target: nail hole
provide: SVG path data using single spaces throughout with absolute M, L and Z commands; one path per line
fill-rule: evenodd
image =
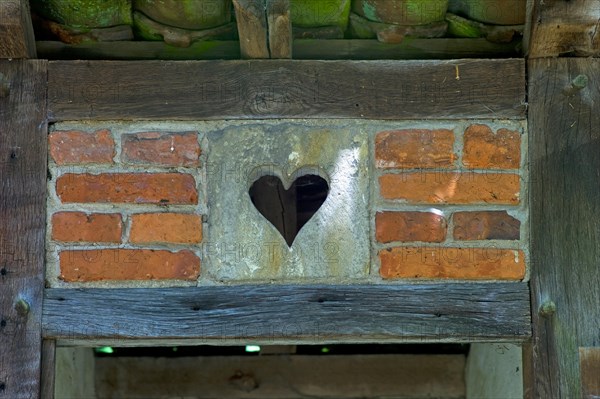
M 4 276 L 8 273 L 7 269 L 3 267 L 4 268 L 0 269 L 0 275 Z
M 200 309 L 200 307 L 199 306 L 196 306 L 192 307 L 192 310 L 195 311 L 199 311 Z
M 0 327 L 4 328 L 7 324 L 6 319 L 5 321 L 4 319 L 0 321 Z

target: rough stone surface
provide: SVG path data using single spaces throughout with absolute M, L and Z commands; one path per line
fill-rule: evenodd
M 69 282 L 84 282 L 108 280 L 163 280 L 167 279 L 184 280 L 196 280 L 200 272 L 200 260 L 193 252 L 185 250 L 177 252 L 172 252 L 164 250 L 134 249 L 100 249 L 98 250 L 69 250 L 60 252 L 60 279 Z
M 453 148 L 454 144 L 454 134 L 451 130 L 445 129 L 430 130 L 428 129 L 405 129 L 407 130 L 387 131 L 377 134 L 375 144 L 376 167 L 385 169 L 394 168 L 432 168 L 451 167 L 456 159 Z
M 82 164 L 94 164 L 113 163 L 113 158 L 115 155 L 115 143 L 109 130 L 104 129 L 90 133 L 76 130 L 64 131 L 56 131 L 49 134 L 49 149 L 51 157 L 57 165 Z
M 122 219 L 120 214 L 88 214 L 81 212 L 60 212 L 52 215 L 52 239 L 57 241 L 68 242 L 110 243 L 120 243 L 122 235 Z
M 520 151 L 521 141 L 520 132 L 506 129 L 499 129 L 495 134 L 489 126 L 480 124 L 475 124 L 468 127 L 464 134 L 464 145 L 463 164 L 470 168 L 487 168 L 510 169 L 519 169 L 521 157 Z
M 494 247 L 452 248 L 444 247 L 397 247 L 383 250 L 378 253 L 381 263 L 380 274 L 384 279 L 401 278 L 429 279 L 504 280 L 522 280 L 525 275 L 525 259 L 523 251 L 518 250 L 498 249 Z
M 106 173 L 98 175 L 88 174 L 66 174 L 57 179 L 56 190 L 62 202 L 69 203 L 142 203 L 167 205 L 174 204 L 196 204 L 198 200 L 198 194 L 195 181 L 192 175 L 175 173 Z
M 381 196 L 386 199 L 395 200 L 404 200 L 411 203 L 434 204 L 500 204 L 515 205 L 520 202 L 520 180 L 518 174 L 474 173 L 448 172 L 411 172 L 398 174 L 385 174 L 379 178 Z
M 396 241 L 409 242 L 413 241 L 430 242 L 441 242 L 445 240 L 446 236 L 446 219 L 441 215 L 430 212 L 379 212 L 376 216 L 376 238 L 378 242 L 387 243 Z
M 202 223 L 200 215 L 188 214 L 162 213 L 152 213 L 148 214 L 135 214 L 131 216 L 131 228 L 129 241 L 132 243 L 169 243 L 190 244 L 202 242 Z
M 333 278 L 341 279 L 366 277 L 369 269 L 370 248 L 368 207 L 369 201 L 368 149 L 367 135 L 361 126 L 350 122 L 266 122 L 225 127 L 221 130 L 208 133 L 210 140 L 210 151 L 207 163 L 208 197 L 209 206 L 208 225 L 209 237 L 205 237 L 207 263 L 205 271 L 219 280 L 263 280 Z M 248 191 L 254 181 L 262 175 L 277 175 L 287 188 L 299 175 L 312 174 L 321 176 L 329 182 L 330 191 L 324 203 L 298 234 L 290 249 L 278 231 L 253 207 Z
M 456 240 L 520 240 L 520 226 L 521 224 L 519 220 L 511 216 L 505 211 L 482 211 L 480 212 L 458 212 L 453 215 L 453 220 L 454 224 L 453 235 Z
M 122 157 L 124 163 L 153 165 L 193 167 L 199 165 L 200 148 L 197 133 L 175 133 L 143 132 L 145 133 L 127 134 L 122 136 Z

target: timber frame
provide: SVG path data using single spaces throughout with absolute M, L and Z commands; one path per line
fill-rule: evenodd
M 75 345 L 163 343 L 220 343 L 252 341 L 274 344 L 316 340 L 324 342 L 524 342 L 527 370 L 526 395 L 538 398 L 600 396 L 594 370 L 599 370 L 600 322 L 600 179 L 600 83 L 600 62 L 595 59 L 547 58 L 559 55 L 600 55 L 598 2 L 593 0 L 530 2 L 530 20 L 528 78 L 523 60 L 377 61 L 201 61 L 171 62 L 57 61 L 33 60 L 35 53 L 26 0 L 0 1 L 0 171 L 3 195 L 0 199 L 0 289 L 0 398 L 53 398 L 54 351 L 57 340 Z M 312 118 L 418 119 L 481 118 L 530 120 L 531 298 L 528 283 L 502 283 L 342 286 L 229 286 L 154 290 L 150 299 L 144 290 L 44 289 L 44 250 L 47 123 L 68 120 L 133 120 L 270 119 L 295 117 Z M 245 27 L 269 44 L 240 49 L 246 58 L 289 58 L 291 45 L 267 40 L 269 28 L 257 33 L 261 25 L 286 17 L 275 0 L 272 7 L 282 18 L 246 19 L 256 25 Z M 383 296 L 388 307 L 373 307 Z M 567 10 L 570 14 L 566 25 L 560 19 Z M 285 25 L 277 25 L 278 32 L 287 32 Z M 295 327 L 278 331 L 280 325 Z M 565 26 L 569 34 L 558 33 Z

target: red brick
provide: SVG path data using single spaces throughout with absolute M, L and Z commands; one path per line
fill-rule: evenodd
M 453 235 L 456 240 L 520 240 L 520 221 L 511 216 L 505 211 L 482 211 L 480 212 L 458 212 L 453 215 L 453 220 L 454 226 Z
M 465 132 L 464 137 L 464 143 L 463 164 L 470 168 L 478 168 L 517 169 L 520 167 L 520 155 L 521 137 L 519 132 L 506 129 L 499 129 L 495 134 L 488 125 L 471 125 Z
M 409 172 L 400 174 L 388 174 L 380 176 L 379 180 L 381 196 L 386 199 L 395 200 L 404 200 L 410 203 L 441 204 L 476 204 L 483 203 L 517 205 L 520 200 L 520 181 L 519 176 L 514 174 L 442 172 L 421 173 L 417 172 Z
M 454 142 L 454 135 L 451 130 L 443 129 L 434 130 L 416 129 L 407 130 L 387 131 L 379 133 L 376 138 L 375 148 L 376 166 L 383 169 L 398 168 L 427 168 L 448 167 L 452 166 L 456 158 L 453 148 Z
M 105 242 L 120 243 L 122 232 L 122 219 L 120 214 L 86 214 L 82 212 L 60 212 L 52 215 L 52 239 L 57 241 L 70 242 Z
M 86 174 L 66 174 L 58 178 L 56 185 L 57 193 L 63 203 L 128 203 L 151 204 L 198 204 L 198 195 L 194 178 L 190 174 L 166 173 L 149 174 L 145 173 L 107 173 L 98 175 Z
M 379 256 L 381 264 L 380 275 L 386 279 L 400 278 L 443 279 L 492 280 L 522 280 L 525 275 L 525 261 L 523 252 L 518 250 L 487 248 L 453 248 L 431 247 L 399 247 L 380 251 Z
M 386 243 L 395 241 L 410 242 L 420 241 L 423 242 L 441 242 L 445 240 L 446 236 L 446 221 L 444 217 L 435 213 L 425 212 L 379 212 L 376 216 L 376 237 L 379 242 Z
M 146 132 L 145 133 L 129 134 L 123 136 L 122 143 L 122 158 L 124 162 L 138 164 L 144 164 L 149 165 L 154 164 L 173 167 L 180 166 L 190 167 L 199 165 L 199 157 L 201 152 L 196 133 L 174 133 Z
M 59 165 L 78 164 L 98 164 L 113 163 L 113 158 L 115 155 L 115 144 L 109 130 L 99 130 L 93 133 L 78 131 L 55 131 L 49 135 L 49 142 L 50 154 L 55 163 Z
M 140 214 L 132 215 L 132 225 L 130 233 L 130 242 L 135 243 L 198 243 L 202 241 L 202 223 L 200 215 L 188 214 L 164 213 L 153 213 L 151 214 Z
M 172 252 L 164 250 L 132 249 L 99 249 L 95 250 L 64 251 L 60 252 L 60 279 L 69 282 L 86 282 L 110 280 L 166 280 L 170 279 L 181 280 L 196 280 L 200 272 L 200 260 L 193 252 L 185 250 L 177 252 Z

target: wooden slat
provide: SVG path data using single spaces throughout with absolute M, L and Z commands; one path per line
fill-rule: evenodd
M 127 41 L 105 42 L 94 42 L 78 44 L 68 44 L 56 41 L 37 41 L 38 57 L 53 60 L 227 60 L 240 59 L 240 47 L 238 41 L 200 41 L 192 43 L 189 47 L 177 48 L 163 42 L 153 41 L 141 41 L 133 42 Z
M 376 40 L 362 40 L 358 39 L 344 40 L 294 40 L 293 47 L 293 59 L 336 60 L 419 60 L 430 59 L 434 60 L 447 59 L 478 58 L 500 58 L 521 57 L 520 49 L 521 43 L 517 41 L 512 43 L 492 43 L 485 39 L 436 38 L 430 39 L 406 38 L 400 43 L 383 43 Z
M 56 349 L 56 341 L 52 340 L 43 340 L 42 345 L 42 361 L 41 392 L 40 397 L 44 399 L 55 399 L 55 383 Z
M 531 210 L 531 275 L 534 336 L 534 398 L 581 398 L 578 348 L 598 345 L 600 338 L 600 218 L 600 115 L 597 108 L 600 103 L 600 60 L 594 59 L 559 58 L 555 59 L 536 59 L 529 62 L 529 139 Z
M 141 340 L 194 340 L 221 344 L 229 342 L 255 342 L 273 344 L 308 342 L 424 342 L 521 341 L 530 336 L 528 288 L 525 283 L 500 283 L 494 284 L 357 285 L 349 286 L 236 286 L 162 289 L 47 289 L 45 296 L 43 326 L 43 335 L 48 338 L 108 344 L 117 341 L 119 345 L 140 345 Z
M 335 61 L 256 60 L 252 61 L 141 62 L 93 61 L 56 61 L 49 64 L 49 111 L 51 120 L 107 120 L 164 119 L 187 120 L 217 119 L 323 118 L 407 119 L 486 118 L 523 118 L 525 109 L 524 61 L 518 60 L 391 61 Z
M 28 0 L 0 0 L 0 59 L 13 58 L 36 58 L 36 50 L 30 11 Z
M 465 398 L 464 370 L 466 358 L 462 355 L 366 355 L 344 356 L 325 356 L 213 357 L 152 358 L 123 357 L 119 358 L 102 357 L 96 359 L 96 390 L 98 399 L 111 398 L 145 399 L 170 397 L 193 398 L 258 398 L 284 398 L 288 399 L 303 398 L 413 398 Z
M 520 56 L 520 42 L 504 44 L 492 43 L 484 39 L 414 39 L 406 39 L 398 44 L 381 43 L 376 40 L 325 40 L 295 39 L 292 44 L 293 59 L 332 60 L 360 60 L 447 59 L 474 58 L 507 58 Z M 162 42 L 125 41 L 115 42 L 102 42 L 75 44 L 69 44 L 53 41 L 40 41 L 36 43 L 39 57 L 52 60 L 227 60 L 240 59 L 240 47 L 238 41 L 202 41 L 196 42 L 185 48 L 175 48 Z
M 46 61 L 24 61 L 0 61 L 0 312 L 0 398 L 30 398 L 39 396 L 40 382 L 41 325 L 45 228 L 46 158 L 46 68 Z
M 571 1 L 559 0 L 551 0 L 537 1 L 530 0 L 531 33 L 527 41 L 528 53 L 530 58 L 565 56 L 571 55 L 582 56 L 600 56 L 600 2 L 596 0 L 575 0 Z
M 240 50 L 242 58 L 247 59 L 268 59 L 270 56 L 268 42 L 268 27 L 265 9 L 265 0 L 232 0 L 235 8 L 236 18 L 240 40 Z
M 579 348 L 582 394 L 582 398 L 587 399 L 596 399 L 600 398 L 600 345 L 599 347 L 587 348 Z
M 288 59 L 292 58 L 292 27 L 290 11 L 290 0 L 266 0 L 269 44 L 270 57 L 274 59 Z

